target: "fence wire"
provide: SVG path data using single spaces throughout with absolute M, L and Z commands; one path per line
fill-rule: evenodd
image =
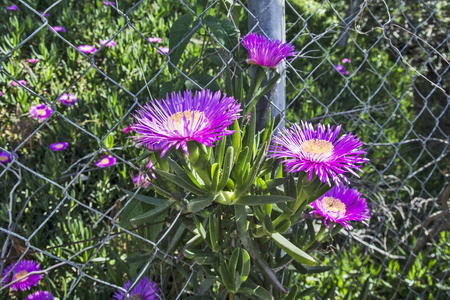
M 235 71 L 246 72 L 239 58 L 240 44 L 229 47 L 205 26 L 205 17 L 213 15 L 230 20 L 243 36 L 248 28 L 248 15 L 258 20 L 245 1 L 117 1 L 84 6 L 73 1 L 16 1 L 17 11 L 2 6 L 2 30 L 5 34 L 0 61 L 1 121 L 1 150 L 12 154 L 12 163 L 0 165 L 2 203 L 0 227 L 2 245 L 0 268 L 31 258 L 40 260 L 47 287 L 59 287 L 61 299 L 108 299 L 113 292 L 121 289 L 122 274 L 110 275 L 132 241 L 140 245 L 139 255 L 133 258 L 140 268 L 132 286 L 147 274 L 159 274 L 155 280 L 163 291 L 170 288 L 171 294 L 161 293 L 160 299 L 181 299 L 193 295 L 188 286 L 196 284 L 196 265 L 174 256 L 170 251 L 170 237 L 181 233 L 172 226 L 182 214 L 182 210 L 166 219 L 156 219 L 154 223 L 128 229 L 119 221 L 134 198 L 119 190 L 132 185 L 127 173 L 143 171 L 136 157 L 139 152 L 121 133 L 137 106 L 152 98 L 159 98 L 171 80 L 186 81 L 185 86 L 193 88 L 211 88 L 221 80 L 228 64 Z M 344 231 L 315 255 L 325 264 L 333 266 L 332 271 L 317 275 L 323 284 L 313 297 L 326 299 L 332 292 L 340 299 L 351 289 L 357 295 L 367 294 L 372 299 L 450 299 L 449 194 L 448 176 L 450 164 L 448 156 L 450 124 L 449 103 L 449 42 L 450 12 L 446 1 L 367 1 L 362 0 L 338 1 L 286 0 L 285 4 L 286 40 L 294 45 L 299 54 L 286 64 L 286 108 L 279 111 L 287 124 L 305 120 L 343 125 L 344 131 L 357 133 L 365 143 L 371 161 L 365 175 L 352 181 L 369 200 L 372 215 L 369 227 L 358 227 L 348 232 Z M 186 14 L 193 17 L 192 33 L 167 52 L 168 29 L 177 17 Z M 83 29 L 98 36 L 103 29 L 106 42 L 91 54 L 82 53 L 76 46 L 85 43 L 76 31 Z M 31 102 L 47 103 L 54 112 L 43 122 L 32 121 L 27 114 Z M 74 140 L 70 147 L 80 151 L 59 156 L 46 150 L 48 143 L 62 137 Z M 202 79 L 191 72 L 201 62 L 212 57 L 222 63 L 215 73 Z M 78 93 L 79 101 L 73 109 L 63 110 L 58 101 L 66 93 Z M 94 162 L 107 153 L 118 159 L 115 167 L 106 169 L 95 167 Z M 184 66 L 171 61 L 171 54 L 189 40 Z M 201 46 L 201 37 L 214 49 L 192 61 L 186 59 Z M 44 66 L 37 72 L 24 60 L 37 53 Z M 183 278 L 187 283 L 179 288 L 166 281 L 166 269 L 174 279 Z M 307 288 L 315 284 L 312 278 L 298 275 L 297 283 Z M 149 33 L 160 33 L 164 43 L 148 41 Z M 99 27 L 86 23 L 92 19 L 112 22 Z M 7 299 L 9 283 L 0 287 L 0 295 Z M 115 51 L 105 45 L 114 40 L 122 50 Z M 65 25 L 68 32 L 56 31 L 55 25 Z M 264 32 L 257 21 L 252 31 Z M 156 242 L 146 237 L 153 234 L 160 236 Z M 279 1 L 267 1 L 267 6 L 279 5 Z M 67 58 L 67 62 L 54 56 L 55 52 Z M 52 69 L 44 61 L 52 61 Z M 86 291 L 88 285 L 94 292 Z

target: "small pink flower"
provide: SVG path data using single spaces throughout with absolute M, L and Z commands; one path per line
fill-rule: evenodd
M 12 161 L 12 155 L 11 155 L 8 153 L 4 151 L 1 151 L 0 149 L 0 163 L 5 164 L 6 164 Z
M 3 94 L 0 90 L 0 96 L 4 95 Z
M 17 82 L 13 81 L 10 81 L 9 84 L 16 87 L 20 85 L 18 84 L 22 85 L 26 85 L 26 81 L 24 80 L 18 80 Z
M 351 60 L 347 58 L 343 58 L 345 59 L 342 59 L 342 63 L 351 63 Z
M 46 13 L 42 16 L 47 17 L 51 16 L 50 15 L 49 13 Z
M 149 41 L 153 43 L 157 43 L 162 41 L 162 39 L 158 37 L 149 37 L 148 40 Z
M 66 29 L 60 26 L 54 26 L 52 27 L 51 27 L 54 31 L 59 32 L 66 32 Z
M 169 48 L 167 47 L 160 47 L 157 51 L 162 54 L 163 53 L 168 54 L 169 52 Z
M 104 45 L 106 47 L 111 47 L 116 46 L 116 42 L 112 41 L 112 40 L 108 42 L 108 40 L 100 40 L 100 44 L 103 46 Z
M 35 58 L 36 59 L 28 59 L 29 64 L 30 63 L 34 63 L 33 64 L 38 62 L 39 60 Z
M 98 167 L 106 167 L 111 166 L 115 164 L 116 164 L 116 158 L 110 155 L 103 157 L 98 161 L 94 164 Z
M 6 8 L 10 11 L 17 11 L 18 9 L 19 8 L 15 5 L 13 5 Z
M 52 112 L 52 108 L 44 103 L 33 106 L 31 106 L 29 111 L 32 118 L 42 121 L 46 120 L 51 114 Z
M 111 5 L 115 5 L 115 2 L 111 1 L 103 1 L 103 4 L 107 6 Z
M 67 149 L 67 148 L 69 144 L 66 142 L 60 142 L 56 143 L 50 144 L 50 149 L 53 151 L 61 151 Z
M 77 47 L 78 50 L 86 54 L 94 53 L 97 49 L 94 47 L 90 45 L 81 45 Z
M 142 184 L 146 189 L 151 183 L 151 181 L 148 175 L 141 173 L 143 172 L 138 172 L 140 173 L 134 177 L 133 176 L 133 181 L 135 188 L 140 187 Z
M 77 97 L 75 95 L 69 94 L 63 94 L 59 99 L 59 101 L 63 104 L 67 106 L 72 106 L 76 104 L 77 102 Z
M 132 132 L 132 130 L 131 126 L 129 126 L 127 127 L 122 129 L 122 131 L 126 134 L 130 134 L 128 133 Z

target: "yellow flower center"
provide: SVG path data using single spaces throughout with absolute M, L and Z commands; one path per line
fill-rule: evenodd
M 63 144 L 58 144 L 54 147 L 58 149 L 59 149 L 63 148 Z
M 0 162 L 4 162 L 8 161 L 8 157 L 6 156 L 0 156 Z
M 109 163 L 109 159 L 107 158 L 103 158 L 100 163 L 103 164 L 108 164 Z
M 168 118 L 168 120 L 167 124 L 171 130 L 175 130 L 175 128 L 178 132 L 182 132 L 185 124 L 184 123 L 184 118 L 186 118 L 186 121 L 191 121 L 190 124 L 191 127 L 197 125 L 198 122 L 204 114 L 204 112 L 187 110 L 188 111 L 178 112 L 172 115 Z
M 330 212 L 340 212 L 342 215 L 346 213 L 346 208 L 345 204 L 338 199 L 331 197 L 324 197 L 322 200 L 322 204 L 325 209 Z
M 14 281 L 22 278 L 28 274 L 29 273 L 25 270 L 24 270 L 17 272 L 13 279 Z M 26 278 L 22 280 L 19 281 L 21 282 L 25 280 L 26 280 Z
M 132 300 L 138 299 L 142 299 L 141 295 L 137 294 L 132 294 L 134 295 L 130 295 L 132 296 L 127 298 L 127 299 Z
M 44 109 L 38 109 L 37 112 L 38 115 L 46 115 L 46 110 Z
M 300 145 L 300 149 L 302 152 L 306 152 L 312 155 L 318 154 L 322 156 L 323 157 L 329 157 L 333 154 L 334 147 L 332 143 L 328 141 L 319 139 L 312 139 L 304 142 Z

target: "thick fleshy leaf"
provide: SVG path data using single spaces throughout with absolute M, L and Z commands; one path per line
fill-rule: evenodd
M 130 220 L 130 223 L 135 226 L 138 225 L 151 222 L 155 220 L 155 215 L 159 215 L 166 211 L 168 209 L 177 201 L 173 200 L 168 200 L 163 204 L 150 211 L 147 212 L 140 216 L 134 218 Z
M 281 202 L 290 202 L 295 201 L 295 199 L 287 196 L 277 195 L 246 195 L 238 198 L 234 203 L 236 205 L 250 205 L 248 206 L 256 205 L 260 205 L 273 204 Z
M 195 198 L 189 201 L 188 207 L 188 211 L 194 213 L 196 213 L 202 210 L 208 206 L 215 200 L 216 196 L 204 196 L 206 197 L 201 197 Z
M 306 253 L 297 247 L 279 233 L 272 233 L 271 236 L 278 246 L 283 249 L 286 253 L 299 262 L 308 265 L 313 265 L 315 264 L 315 260 L 310 256 Z
M 138 200 L 145 203 L 158 206 L 164 204 L 169 199 L 164 199 L 156 198 L 139 194 L 136 194 L 133 192 L 122 188 L 123 193 L 124 192 L 134 199 Z

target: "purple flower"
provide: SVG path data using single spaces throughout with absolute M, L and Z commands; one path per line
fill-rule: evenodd
M 115 5 L 115 2 L 111 1 L 103 1 L 103 4 L 107 6 L 111 5 Z
M 3 94 L 0 90 L 0 96 L 4 95 Z
M 43 121 L 45 120 L 50 116 L 52 112 L 52 108 L 51 107 L 47 105 L 42 103 L 34 106 L 31 106 L 29 111 L 32 118 L 37 119 L 41 120 L 39 121 Z
M 69 144 L 66 142 L 58 142 L 56 143 L 50 144 L 50 149 L 53 151 L 61 151 L 67 149 L 67 148 Z
M 43 274 L 36 274 L 27 276 L 28 273 L 35 271 L 40 271 L 40 267 L 39 264 L 31 260 L 21 260 L 14 269 L 14 264 L 12 264 L 5 269 L 2 276 L 3 278 L 13 267 L 12 276 L 12 281 L 8 281 L 10 276 L 7 276 L 5 284 L 8 282 L 12 282 L 18 280 L 20 281 L 10 285 L 10 289 L 17 292 L 19 288 L 22 291 L 29 290 L 32 286 L 36 286 L 43 277 Z
M 53 300 L 54 298 L 52 294 L 50 292 L 46 291 L 37 291 L 37 292 L 30 294 L 29 294 L 25 300 Z
M 349 74 L 348 70 L 347 72 L 344 66 L 340 65 L 335 65 L 336 70 L 343 75 L 345 75 L 345 76 L 349 75 Z
M 28 59 L 28 62 L 31 63 L 36 63 L 40 60 L 36 59 Z
M 148 278 L 144 276 L 139 283 L 130 291 L 129 290 L 131 285 L 131 281 L 127 281 L 123 286 L 123 289 L 127 290 L 127 292 L 119 291 L 113 295 L 113 299 L 119 300 L 126 299 L 133 299 L 132 296 L 136 299 L 147 300 L 158 300 L 161 298 L 157 295 L 161 293 L 156 283 L 155 283 Z
M 297 54 L 294 50 L 294 46 L 289 43 L 284 43 L 279 40 L 273 40 L 268 38 L 264 36 L 260 36 L 255 33 L 250 33 L 242 38 L 242 44 L 247 50 L 249 54 L 249 58 L 245 61 L 250 64 L 255 64 L 271 68 L 276 68 L 280 61 L 290 56 Z
M 4 151 L 1 151 L 0 149 L 0 163 L 5 164 L 10 163 L 12 159 L 12 155 L 11 155 L 8 153 Z
M 102 157 L 99 161 L 95 162 L 95 165 L 98 167 L 108 167 L 116 164 L 116 158 L 110 155 Z
M 9 6 L 8 5 L 7 10 L 12 11 L 17 11 L 18 9 L 19 8 L 15 5 L 11 5 L 13 6 Z
M 10 81 L 9 84 L 15 87 L 19 86 L 19 84 L 22 85 L 26 85 L 26 81 L 24 80 L 18 80 L 17 82 L 13 81 Z
M 100 40 L 100 44 L 103 46 L 104 45 L 106 47 L 111 47 L 116 46 L 116 42 L 112 41 L 112 40 L 108 42 L 108 40 Z
M 168 94 L 166 100 L 152 100 L 143 107 L 134 115 L 136 123 L 132 124 L 132 129 L 139 134 L 133 137 L 138 146 L 145 145 L 149 150 L 158 151 L 162 150 L 161 157 L 173 146 L 177 149 L 181 147 L 188 156 L 187 141 L 194 141 L 209 146 L 213 146 L 214 141 L 222 139 L 223 136 L 232 134 L 234 131 L 225 128 L 239 118 L 240 106 L 233 97 L 222 96 L 220 91 L 214 93 L 209 90 L 195 91 L 194 96 L 190 90 L 186 90 L 183 94 L 181 92 Z
M 49 13 L 46 13 L 42 16 L 47 17 L 51 16 L 50 15 Z
M 169 48 L 167 47 L 160 47 L 157 51 L 158 53 L 163 54 L 163 53 L 168 54 L 169 52 Z
M 149 41 L 153 43 L 157 43 L 162 41 L 162 39 L 158 37 L 149 37 L 148 40 Z
M 94 53 L 97 49 L 94 47 L 90 45 L 81 45 L 77 47 L 78 50 L 86 54 Z
M 59 99 L 59 101 L 63 104 L 67 106 L 72 106 L 76 104 L 77 102 L 77 97 L 75 95 L 71 94 L 63 94 Z
M 349 134 L 345 134 L 338 138 L 342 125 L 339 125 L 335 130 L 333 126 L 317 125 L 316 131 L 310 123 L 302 122 L 302 127 L 296 124 L 289 128 L 282 131 L 278 136 L 274 137 L 273 144 L 269 150 L 269 157 L 281 158 L 285 158 L 284 162 L 287 173 L 303 171 L 309 173 L 309 179 L 311 182 L 314 172 L 322 182 L 327 182 L 330 187 L 331 185 L 330 177 L 337 185 L 341 185 L 343 179 L 347 184 L 350 181 L 342 174 L 348 172 L 358 177 L 356 171 L 363 172 L 359 165 L 369 160 L 360 156 L 366 154 L 366 149 L 359 149 L 363 144 L 355 135 Z
M 343 58 L 345 59 L 342 59 L 342 63 L 350 63 L 351 61 L 351 60 L 347 58 Z
M 139 174 L 133 177 L 133 181 L 135 188 L 139 187 L 142 185 L 146 188 L 151 184 L 151 180 L 150 180 L 149 176 L 141 172 L 139 172 Z
M 125 128 L 121 130 L 126 134 L 128 134 L 133 131 L 132 127 L 130 126 L 128 126 Z
M 54 31 L 59 32 L 66 32 L 66 29 L 60 26 L 53 26 L 55 27 L 51 27 Z
M 345 229 L 350 230 L 354 228 L 348 223 L 351 221 L 359 221 L 366 225 L 369 225 L 365 222 L 370 218 L 370 211 L 367 206 L 366 199 L 361 197 L 361 194 L 356 189 L 352 189 L 344 186 L 341 187 L 335 186 L 323 196 L 313 202 L 311 205 L 314 209 L 310 214 L 317 214 L 324 218 L 324 223 L 328 228 L 327 220 L 331 222 L 341 224 Z

